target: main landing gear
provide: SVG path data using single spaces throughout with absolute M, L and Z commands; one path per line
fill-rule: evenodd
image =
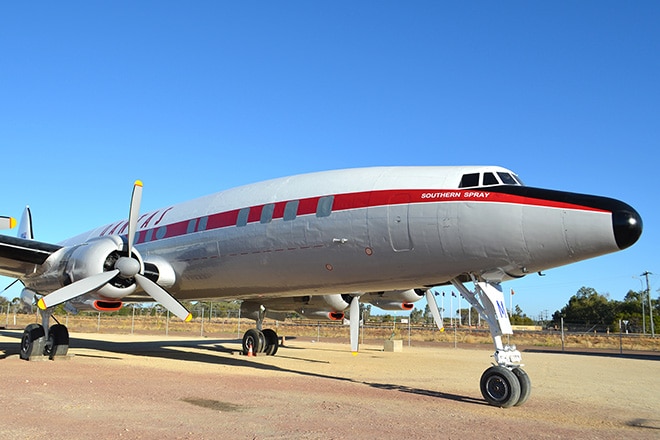
M 59 358 L 63 358 L 67 357 L 69 345 L 69 334 L 67 328 L 59 322 L 49 327 L 49 321 L 52 314 L 47 311 L 41 311 L 42 324 L 33 323 L 26 327 L 23 334 L 20 347 L 20 358 L 26 360 L 38 360 L 46 358 L 53 360 Z
M 480 314 L 488 322 L 495 349 L 494 357 L 495 364 L 486 370 L 482 375 L 480 382 L 481 392 L 484 398 L 489 404 L 504 408 L 523 405 L 528 399 L 531 392 L 531 382 L 528 375 L 522 368 L 520 352 L 514 346 L 504 345 L 501 336 L 513 334 L 511 326 L 504 302 L 504 296 L 499 284 L 484 282 L 478 282 L 473 278 L 476 292 L 469 291 L 458 279 L 453 279 L 451 282 L 461 294 Z
M 250 329 L 243 335 L 242 346 L 243 355 L 248 355 L 250 352 L 255 355 L 258 353 L 265 353 L 266 355 L 273 356 L 277 353 L 279 340 L 277 333 L 271 329 L 264 329 L 263 331 L 258 329 Z

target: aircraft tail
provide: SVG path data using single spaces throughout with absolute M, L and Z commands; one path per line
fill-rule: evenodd
M 32 240 L 34 239 L 32 224 L 32 219 L 31 212 L 29 206 L 26 206 L 20 221 L 19 226 L 17 233 L 17 237 Z

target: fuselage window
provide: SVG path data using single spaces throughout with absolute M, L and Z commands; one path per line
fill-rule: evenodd
M 248 207 L 249 208 L 244 208 L 239 211 L 237 219 L 237 225 L 238 227 L 242 227 L 247 225 L 250 208 Z
M 264 224 L 272 222 L 275 205 L 276 204 L 268 204 L 263 206 L 260 219 L 260 223 Z
M 467 174 L 463 175 L 461 181 L 459 185 L 459 188 L 464 188 L 475 187 L 479 185 L 479 173 L 469 173 L 471 174 Z
M 199 222 L 197 226 L 197 231 L 205 231 L 207 227 L 208 220 L 208 216 L 204 216 L 199 219 Z
M 197 219 L 193 219 L 189 220 L 186 233 L 189 234 L 193 233 L 194 232 L 197 224 Z
M 326 217 L 330 215 L 332 211 L 332 207 L 334 199 L 334 196 L 326 196 L 320 198 L 317 205 L 316 217 Z
M 485 172 L 483 178 L 483 185 L 486 186 L 495 185 L 499 184 L 499 182 L 493 173 L 489 172 Z
M 294 220 L 296 218 L 299 204 L 299 200 L 294 200 L 296 201 L 290 201 L 286 203 L 283 216 L 283 220 L 286 221 Z
M 498 175 L 504 184 L 511 185 L 516 185 L 517 183 L 515 179 L 511 176 L 511 174 L 503 172 L 498 172 Z
M 156 231 L 156 239 L 160 240 L 161 239 L 165 238 L 165 237 L 167 233 L 167 226 L 161 226 L 163 227 L 159 227 Z

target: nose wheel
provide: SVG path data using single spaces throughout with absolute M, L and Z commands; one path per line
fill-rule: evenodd
M 511 370 L 502 366 L 492 366 L 483 373 L 480 382 L 480 386 L 483 397 L 491 405 L 505 408 L 522 405 L 529 397 L 531 390 L 531 383 L 527 374 L 522 369 L 518 367 Z

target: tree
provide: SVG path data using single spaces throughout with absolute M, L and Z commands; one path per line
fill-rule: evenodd
M 424 311 L 416 308 L 412 312 L 411 310 L 410 317 L 411 323 L 418 323 L 423 320 L 423 317 Z
M 534 325 L 534 320 L 528 317 L 523 311 L 519 305 L 514 306 L 514 313 L 510 318 L 511 324 L 516 325 Z
M 555 324 L 559 324 L 559 319 L 562 315 L 566 323 L 580 324 L 584 326 L 588 329 L 600 327 L 602 329 L 612 326 L 615 321 L 616 313 L 615 302 L 608 299 L 607 296 L 599 294 L 595 289 L 586 287 L 581 287 L 577 293 L 570 298 L 568 304 L 559 311 L 552 315 Z

